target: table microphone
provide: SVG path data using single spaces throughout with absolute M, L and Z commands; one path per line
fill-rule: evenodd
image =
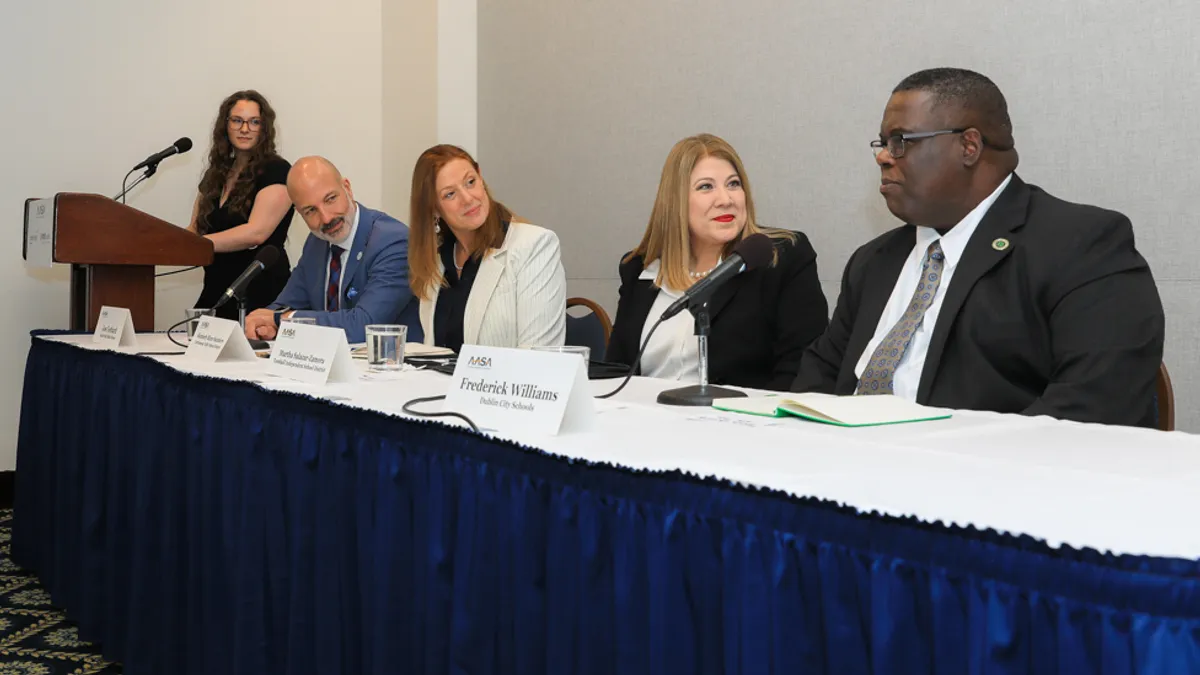
M 704 304 L 717 288 L 742 272 L 765 266 L 771 263 L 774 253 L 773 241 L 766 234 L 758 233 L 745 238 L 738 243 L 729 257 L 723 261 L 706 276 L 686 290 L 683 296 L 670 305 L 660 319 L 665 321 L 689 306 Z
M 259 274 L 274 265 L 280 257 L 280 250 L 271 244 L 262 248 L 258 253 L 255 259 L 227 289 L 212 310 L 218 309 L 230 300 L 242 295 L 247 285 Z
M 612 391 L 596 396 L 596 398 L 609 398 L 620 392 L 631 379 L 639 367 L 640 361 L 653 334 L 662 323 L 684 309 L 693 306 L 698 307 L 697 312 L 707 315 L 703 310 L 710 296 L 719 286 L 743 271 L 756 269 L 770 264 L 774 256 L 774 245 L 770 237 L 760 232 L 745 238 L 736 245 L 731 255 L 702 280 L 694 284 L 658 318 L 646 334 L 629 370 L 622 382 Z M 704 389 L 716 389 L 705 384 Z

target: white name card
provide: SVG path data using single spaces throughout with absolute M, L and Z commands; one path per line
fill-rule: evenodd
M 53 267 L 53 251 L 54 199 L 45 199 L 29 200 L 26 205 L 26 238 L 25 255 L 27 265 L 31 267 Z
M 457 359 L 452 384 L 442 409 L 463 414 L 480 427 L 506 433 L 523 431 L 546 435 L 586 430 L 591 427 L 594 416 L 593 402 L 587 383 L 587 365 L 578 354 L 464 345 Z
M 185 359 L 211 363 L 219 361 L 252 361 L 257 358 L 238 322 L 213 316 L 204 316 L 199 319 L 197 328 L 185 353 Z
M 125 347 L 136 347 L 136 335 L 129 310 L 125 308 L 102 306 L 96 327 L 93 336 L 93 342 L 110 348 Z
M 281 325 L 272 348 L 269 371 L 273 375 L 313 384 L 319 384 L 357 381 L 357 376 L 344 330 L 332 327 L 285 322 Z

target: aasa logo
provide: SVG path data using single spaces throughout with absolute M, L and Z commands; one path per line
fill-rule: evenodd
M 210 322 L 207 320 L 205 320 L 200 323 L 200 329 L 203 330 L 207 330 L 210 326 Z
M 287 338 L 291 338 L 295 336 L 295 329 L 290 327 L 281 329 L 281 337 Z
M 473 356 L 468 361 L 468 366 L 470 367 L 482 369 L 490 369 L 492 362 L 491 357 L 481 356 Z

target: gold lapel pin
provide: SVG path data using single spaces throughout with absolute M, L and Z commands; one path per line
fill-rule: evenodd
M 1002 238 L 996 238 L 992 243 L 992 248 L 998 251 L 1002 251 L 1008 248 L 1010 244 L 1009 240 Z

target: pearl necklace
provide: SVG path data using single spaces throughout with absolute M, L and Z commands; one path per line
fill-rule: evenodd
M 719 257 L 717 264 L 708 270 L 702 272 L 690 271 L 689 270 L 689 274 L 692 279 L 699 279 L 707 276 L 721 264 L 722 260 Z

